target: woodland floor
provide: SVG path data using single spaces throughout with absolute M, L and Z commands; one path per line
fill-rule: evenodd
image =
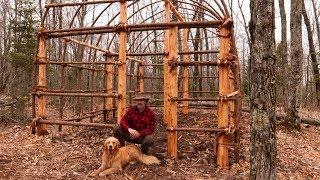
M 49 126 L 50 135 L 44 136 L 37 136 L 31 134 L 27 125 L 19 124 L 0 124 L 0 179 L 82 179 L 92 179 L 85 176 L 100 166 L 101 146 L 103 141 L 112 134 L 110 129 L 93 128 L 85 127 L 64 127 L 62 132 L 58 132 L 56 126 Z M 95 179 L 130 179 L 128 180 L 138 179 L 248 179 L 249 172 L 249 143 L 250 138 L 248 120 L 248 114 L 243 112 L 242 137 L 240 145 L 240 159 L 239 163 L 234 163 L 234 157 L 232 147 L 230 150 L 230 164 L 228 169 L 220 169 L 215 166 L 214 145 L 215 134 L 206 133 L 198 133 L 178 132 L 178 156 L 176 160 L 171 160 L 166 158 L 166 132 L 162 122 L 162 114 L 158 112 L 157 120 L 156 139 L 155 147 L 150 150 L 150 154 L 154 155 L 161 160 L 161 164 L 149 166 L 137 163 L 125 166 L 123 172 L 103 178 L 98 177 Z M 277 175 L 278 179 L 320 179 L 320 127 L 302 125 L 302 132 L 289 132 L 280 126 L 277 130 L 277 148 L 278 152 L 277 161 Z M 182 127 L 192 126 L 205 127 L 210 127 L 214 116 L 213 113 L 207 110 L 193 110 L 189 116 L 179 115 L 179 125 Z M 320 113 L 302 111 L 301 114 L 319 119 Z M 56 114 L 52 110 L 50 114 Z

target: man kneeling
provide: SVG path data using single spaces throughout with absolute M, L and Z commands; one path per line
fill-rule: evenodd
M 120 142 L 121 146 L 124 146 L 126 141 L 138 144 L 141 144 L 141 150 L 144 154 L 148 154 L 148 150 L 154 143 L 152 134 L 155 128 L 155 114 L 147 105 L 149 98 L 143 95 L 140 95 L 133 98 L 134 102 L 134 106 L 130 107 L 122 118 L 120 124 L 115 126 L 114 131 L 114 135 Z

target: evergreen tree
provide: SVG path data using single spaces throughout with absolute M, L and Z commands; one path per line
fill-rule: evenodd
M 18 119 L 22 120 L 26 119 L 24 111 L 25 106 L 28 101 L 32 86 L 33 59 L 35 55 L 36 51 L 36 40 L 35 36 L 36 28 L 35 30 L 36 22 L 33 17 L 35 13 L 35 7 L 30 0 L 16 0 L 14 8 L 14 18 L 10 22 L 10 27 L 12 30 L 12 38 L 13 40 L 11 44 L 9 56 L 10 63 L 11 65 L 10 84 L 7 91 L 11 96 L 13 98 L 17 100 L 15 106 L 12 107 L 11 111 L 12 119 Z
M 14 97 L 27 97 L 27 96 L 31 89 L 32 69 L 33 63 L 32 65 L 33 58 L 36 52 L 36 41 L 35 34 L 36 30 L 35 28 L 36 22 L 33 16 L 35 12 L 35 7 L 30 0 L 19 0 L 15 6 L 15 11 L 16 15 L 14 19 L 10 23 L 13 33 L 13 40 L 10 52 L 10 61 L 13 69 L 11 78 L 12 82 L 10 89 L 11 95 Z

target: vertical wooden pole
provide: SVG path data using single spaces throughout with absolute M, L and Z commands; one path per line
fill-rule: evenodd
M 65 68 L 67 68 L 63 65 L 61 68 L 61 74 L 60 85 L 60 89 L 62 92 L 65 88 Z M 63 118 L 63 111 L 65 103 L 65 97 L 63 96 L 61 96 L 60 99 L 59 117 L 60 120 L 64 119 Z M 61 133 L 62 129 L 62 125 L 59 125 L 58 129 Z
M 142 63 L 139 63 L 138 68 L 138 87 L 139 93 L 143 93 L 145 92 L 144 87 L 144 78 L 143 80 L 144 74 L 144 67 Z
M 37 65 L 39 64 L 35 63 L 34 63 L 33 67 L 32 78 L 32 86 L 35 87 L 36 87 L 36 86 L 38 82 L 37 81 L 38 67 Z M 34 94 L 32 94 L 32 119 L 36 118 L 37 113 L 36 112 L 36 95 Z M 34 89 L 32 89 L 32 92 L 34 92 Z M 34 131 L 33 133 L 35 133 Z
M 65 88 L 65 77 L 66 65 L 62 65 L 61 70 L 60 88 L 62 90 L 66 89 Z M 64 115 L 64 112 L 63 112 L 65 104 L 66 98 L 65 96 L 61 96 L 60 99 L 59 117 L 60 120 L 62 120 Z M 59 52 L 64 52 L 61 54 L 61 58 L 63 62 L 65 62 L 67 49 L 67 41 L 64 41 L 63 50 L 59 48 Z M 62 125 L 59 125 L 58 129 L 61 133 L 62 129 Z M 62 23 L 59 23 L 60 28 L 62 28 Z M 62 49 L 62 44 L 60 44 L 61 47 Z
M 163 104 L 164 105 L 163 112 L 163 118 L 164 124 L 167 124 L 169 116 L 170 111 L 169 108 L 169 81 L 168 79 L 170 78 L 169 75 L 170 68 L 168 63 L 169 55 L 169 30 L 165 30 L 164 45 L 164 52 L 168 55 L 165 55 L 163 59 L 164 65 L 164 85 Z M 171 17 L 170 10 L 170 6 L 168 2 L 165 2 L 164 5 L 165 5 L 164 20 L 165 23 L 170 22 Z
M 240 70 L 239 66 L 238 66 L 234 68 L 233 72 L 234 80 L 234 84 L 235 90 L 236 90 L 240 92 L 236 95 L 236 100 L 234 103 L 234 111 L 233 115 L 234 121 L 234 130 L 235 128 L 234 136 L 234 140 L 236 144 L 235 153 L 235 162 L 237 163 L 239 160 L 239 148 L 240 138 L 239 123 L 241 119 L 241 107 L 242 103 L 241 96 L 241 85 L 240 74 Z M 235 60 L 235 61 L 238 65 L 239 63 L 239 61 L 237 57 Z
M 36 101 L 36 97 L 35 94 L 32 94 L 32 119 L 36 118 L 36 107 L 35 109 L 36 103 L 35 105 Z
M 79 90 L 79 92 L 82 88 L 82 73 L 83 69 L 82 68 L 78 68 L 77 70 L 76 68 L 77 84 L 77 90 Z M 80 114 L 82 111 L 81 101 L 81 97 L 76 97 L 76 103 L 75 112 L 77 115 L 81 115 Z
M 235 109 L 235 101 L 229 101 L 228 103 L 230 114 L 229 119 L 228 126 L 234 128 L 235 126 L 235 121 L 234 117 Z M 230 68 L 229 73 L 229 92 L 234 92 L 236 91 L 235 86 L 235 81 L 233 72 L 232 72 Z
M 219 66 L 219 95 L 221 99 L 218 103 L 218 127 L 221 128 L 227 128 L 228 126 L 228 101 L 222 99 L 227 96 L 229 92 L 229 70 L 228 66 L 224 65 L 223 66 Z M 218 136 L 217 141 L 217 164 L 221 167 L 226 167 L 228 162 L 228 138 L 226 134 L 222 134 Z M 222 27 L 219 32 L 220 34 L 220 47 L 219 58 L 221 63 L 223 63 L 227 61 L 228 55 L 230 48 L 229 30 L 227 27 L 223 26 Z
M 236 96 L 236 100 L 234 103 L 234 105 L 235 111 L 233 115 L 234 117 L 234 123 L 235 127 L 234 138 L 235 142 L 237 145 L 235 149 L 235 162 L 236 164 L 239 160 L 239 146 L 240 138 L 239 123 L 241 119 L 242 100 L 241 85 L 240 71 L 238 54 L 235 42 L 234 30 L 232 26 L 230 30 L 231 36 L 231 53 L 233 56 L 233 61 L 237 66 L 234 68 L 232 68 L 233 76 L 234 80 L 234 84 L 235 90 L 239 92 Z
M 132 81 L 134 72 L 132 69 L 134 68 L 135 64 L 135 62 L 133 61 L 131 61 L 128 66 L 129 66 L 127 70 L 127 73 L 129 70 L 130 77 L 129 75 L 129 80 L 128 85 L 129 89 L 126 90 L 129 92 L 128 95 L 129 100 L 129 104 L 132 104 L 132 90 L 131 92 L 132 88 L 132 83 L 133 85 Z
M 91 77 L 89 83 L 89 88 L 90 92 L 92 90 L 94 90 L 94 82 L 95 70 L 92 70 L 91 73 Z M 90 97 L 90 111 L 92 112 L 94 111 L 93 108 L 94 97 Z M 89 119 L 90 122 L 93 122 L 93 118 L 91 116 Z M 93 64 L 92 66 L 94 68 L 95 68 Z
M 42 64 L 40 63 L 46 62 L 47 56 L 46 48 L 47 48 L 46 40 L 44 35 L 42 34 L 41 33 L 39 38 L 38 57 L 38 61 L 40 62 L 38 72 L 38 87 L 43 90 L 47 89 L 46 88 L 46 81 L 47 83 L 46 76 L 46 64 Z M 42 95 L 42 96 L 39 97 L 38 102 L 38 106 L 37 117 L 42 118 L 40 119 L 45 119 L 46 113 L 46 97 Z M 38 135 L 43 135 L 48 134 L 47 128 L 45 124 L 37 123 L 36 131 Z
M 178 59 L 178 27 L 174 27 L 169 29 L 169 55 L 168 60 L 166 64 L 170 62 L 171 61 L 177 61 Z M 167 90 L 169 95 L 169 97 L 173 98 L 178 97 L 178 71 L 177 67 L 170 67 L 169 72 L 165 72 L 169 74 L 169 78 L 165 80 L 168 81 L 168 85 L 169 89 Z M 177 155 L 177 131 L 170 131 L 168 134 L 168 156 L 174 159 Z M 166 108 L 166 110 L 169 110 L 168 119 L 168 127 L 176 128 L 177 126 L 177 101 L 169 101 L 169 108 Z
M 183 98 L 189 98 L 189 68 L 185 66 L 184 68 L 183 66 Z M 183 29 L 182 49 L 184 51 L 189 51 L 188 44 L 188 34 L 189 30 L 187 29 Z M 188 114 L 189 110 L 189 102 L 187 101 L 183 101 L 183 107 L 182 111 L 184 114 Z M 183 55 L 183 60 L 184 62 L 188 62 L 190 61 L 189 56 L 190 55 Z
M 107 64 L 106 67 L 105 84 L 107 94 L 112 94 L 113 92 L 113 81 L 114 65 L 112 64 Z M 106 102 L 105 107 L 106 112 L 107 110 L 107 114 L 106 118 L 112 118 L 112 114 L 111 111 L 113 107 L 113 97 L 108 97 L 106 98 L 105 99 Z M 108 61 L 112 61 L 114 60 L 110 57 L 106 57 L 106 60 Z
M 104 68 L 105 70 L 103 74 L 103 88 L 106 90 L 103 92 L 107 93 L 107 64 L 104 64 Z M 107 121 L 107 117 L 108 113 L 107 108 L 107 98 L 104 98 L 103 101 L 103 106 L 104 110 L 103 115 L 103 122 L 106 123 Z M 105 58 L 105 61 L 107 61 L 107 58 Z
M 126 106 L 126 52 L 127 36 L 127 32 L 123 30 L 120 32 L 119 39 L 119 59 L 118 76 L 119 80 L 118 81 L 118 91 L 119 97 L 117 111 L 117 120 L 119 124 L 124 113 Z M 127 20 L 127 2 L 124 0 L 120 2 L 120 23 L 122 24 L 126 24 Z

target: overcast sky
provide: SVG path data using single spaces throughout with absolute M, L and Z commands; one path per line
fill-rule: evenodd
M 247 41 L 246 36 L 244 29 L 243 23 L 243 19 L 240 13 L 240 11 L 238 5 L 238 1 L 242 2 L 243 1 L 243 5 L 242 9 L 244 13 L 247 25 L 250 20 L 250 0 L 228 0 L 230 1 L 228 2 L 232 1 L 233 5 L 234 13 L 235 14 L 233 18 L 235 22 L 236 35 L 238 36 L 237 43 L 238 49 L 241 51 L 243 48 L 243 40 Z M 278 0 L 275 0 L 275 27 L 276 25 L 275 34 L 276 41 L 277 45 L 280 42 L 281 38 L 281 21 L 279 9 L 279 4 Z M 287 19 L 287 39 L 289 44 L 290 42 L 290 6 L 291 0 L 284 0 Z M 310 0 L 307 0 L 305 6 L 306 4 L 306 9 L 312 24 L 314 23 L 314 18 L 312 4 Z M 308 48 L 308 43 L 307 38 L 303 38 L 303 47 L 305 52 L 307 52 L 309 47 Z M 302 21 L 303 37 L 307 37 L 306 27 L 305 29 L 304 21 Z M 248 49 L 244 49 L 246 55 L 247 53 L 247 56 L 249 52 Z M 318 37 L 314 36 L 314 41 L 316 41 Z M 319 0 L 317 0 L 316 3 L 319 3 Z M 248 45 L 248 42 L 246 42 L 246 45 Z M 318 49 L 317 45 L 316 48 Z
M 276 40 L 277 42 L 280 41 L 281 37 L 281 20 L 279 10 L 278 0 L 275 0 L 275 14 L 276 32 Z M 238 27 L 237 28 L 241 29 L 243 28 L 238 26 L 244 26 L 242 24 L 243 20 L 239 11 L 238 4 L 238 0 L 233 0 L 233 8 L 234 6 L 236 16 L 234 16 L 236 23 L 241 23 L 237 25 Z M 250 20 L 250 0 L 239 0 L 240 2 L 243 1 L 242 11 L 243 11 L 245 16 L 247 24 Z M 290 18 L 290 0 L 285 0 L 285 10 L 286 8 L 287 22 L 289 26 Z M 289 27 L 288 25 L 288 29 L 289 31 Z M 242 22 L 239 22 L 240 21 Z
M 278 0 L 275 0 L 275 13 L 276 37 L 276 41 L 279 42 L 281 38 L 281 21 L 279 9 L 279 4 Z M 290 6 L 291 0 L 284 0 L 285 6 L 286 15 L 287 19 L 287 24 L 288 38 L 290 38 L 290 8 L 291 10 Z M 310 0 L 306 0 L 305 3 L 306 9 L 310 19 L 311 23 L 315 22 L 314 21 L 313 17 L 314 19 L 312 4 Z M 245 6 L 245 11 L 243 12 L 250 12 L 249 6 L 250 0 L 243 0 L 246 2 L 244 6 Z M 302 26 L 304 33 L 305 34 L 306 34 L 305 30 L 306 32 L 305 26 L 303 20 L 302 22 Z M 249 21 L 250 17 L 250 13 L 247 13 L 246 15 Z M 320 3 L 318 2 L 320 1 L 316 0 L 316 3 Z

